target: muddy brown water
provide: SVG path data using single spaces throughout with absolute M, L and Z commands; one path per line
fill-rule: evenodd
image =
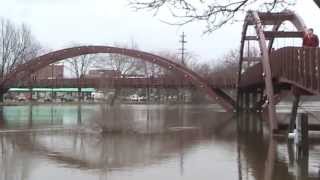
M 151 179 L 156 180 L 170 179 L 175 180 L 205 180 L 220 179 L 233 180 L 237 179 L 250 180 L 279 179 L 283 180 L 296 179 L 320 179 L 320 142 L 316 135 L 310 141 L 308 156 L 296 161 L 292 155 L 293 149 L 282 136 L 270 138 L 265 123 L 261 121 L 259 116 L 252 114 L 239 116 L 235 114 L 223 112 L 218 108 L 212 105 L 121 105 L 112 107 L 105 105 L 27 105 L 25 106 L 5 106 L 0 109 L 0 180 L 72 180 L 147 180 Z M 282 105 L 279 109 L 279 116 L 283 119 L 288 119 L 288 108 Z M 318 110 L 315 106 L 307 108 L 312 112 L 313 121 L 318 121 Z

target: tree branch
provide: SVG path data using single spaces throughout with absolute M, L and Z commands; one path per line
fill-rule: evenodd
M 154 15 L 158 15 L 161 10 L 166 9 L 169 11 L 174 21 L 166 19 L 161 21 L 171 25 L 177 25 L 181 26 L 189 23 L 197 21 L 206 22 L 207 26 L 205 32 L 210 32 L 219 28 L 225 24 L 230 22 L 234 22 L 236 17 L 242 13 L 252 8 L 262 8 L 266 11 L 280 11 L 295 3 L 297 0 L 232 0 L 228 1 L 222 0 L 212 0 L 214 1 L 204 0 L 197 1 L 191 0 L 128 0 L 130 1 L 129 5 L 136 11 L 143 10 L 153 11 Z

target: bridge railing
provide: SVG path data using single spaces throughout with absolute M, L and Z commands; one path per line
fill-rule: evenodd
M 32 88 L 51 87 L 60 88 L 79 87 L 108 88 L 122 87 L 123 88 L 148 88 L 146 87 L 155 88 L 187 88 L 194 87 L 194 84 L 189 80 L 183 77 L 169 76 L 163 77 L 148 77 L 144 78 L 130 77 L 121 77 L 99 78 L 88 78 L 78 79 L 74 78 L 52 79 L 38 79 L 20 82 L 13 82 L 8 84 L 8 87 L 20 87 L 27 88 L 34 87 Z M 228 78 L 217 76 L 205 78 L 206 80 L 212 88 L 235 88 L 235 78 Z
M 125 87 L 134 88 L 141 88 L 150 87 L 159 88 L 164 87 L 162 88 L 179 87 L 189 87 L 193 86 L 192 82 L 187 80 L 183 80 L 183 78 L 169 77 L 151 78 L 153 77 L 147 78 L 142 78 L 118 77 L 114 78 L 87 78 L 79 79 L 75 78 L 51 79 L 41 79 L 25 81 L 24 82 L 8 84 L 9 87 L 54 87 L 60 88 L 63 87 L 86 87 L 103 88 L 107 87 L 111 88 L 120 87 L 127 88 Z
M 270 63 L 272 74 L 273 79 L 283 82 L 287 82 L 308 90 L 313 93 L 320 94 L 320 48 L 294 47 L 285 47 L 275 51 L 270 54 Z M 261 63 L 259 63 L 249 68 L 243 73 L 241 78 L 240 87 L 247 87 L 251 85 L 263 84 L 263 71 Z
M 308 90 L 319 95 L 320 91 L 320 48 L 295 47 L 287 47 L 278 50 L 271 54 L 271 67 L 273 76 L 279 78 L 279 80 L 284 82 L 287 81 L 290 83 Z

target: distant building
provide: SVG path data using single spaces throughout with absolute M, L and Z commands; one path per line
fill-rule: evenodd
M 87 76 L 85 77 L 90 78 L 106 78 L 117 77 L 121 77 L 121 72 L 116 70 L 109 70 L 101 69 L 98 69 L 94 70 L 90 70 Z
M 32 75 L 33 79 L 63 79 L 64 75 L 64 65 L 49 65 L 42 69 Z

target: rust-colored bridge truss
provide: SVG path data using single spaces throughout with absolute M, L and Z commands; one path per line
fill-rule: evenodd
M 76 47 L 64 49 L 52 52 L 33 59 L 27 62 L 16 67 L 15 70 L 8 74 L 0 84 L 1 87 L 6 87 L 13 82 L 20 81 L 27 81 L 30 75 L 43 68 L 53 63 L 66 59 L 82 55 L 90 54 L 105 53 L 110 53 L 123 55 L 128 56 L 145 61 L 151 63 L 159 65 L 161 67 L 174 71 L 184 77 L 184 80 L 187 80 L 191 82 L 197 87 L 203 91 L 216 102 L 228 111 L 233 111 L 235 106 L 234 100 L 221 90 L 218 88 L 212 88 L 205 79 L 200 76 L 191 70 L 181 65 L 163 57 L 149 53 L 141 51 L 130 49 L 121 48 L 106 46 L 79 46 L 81 47 Z
M 269 124 L 272 131 L 278 129 L 278 125 L 275 106 L 280 100 L 283 95 L 284 90 L 289 90 L 295 94 L 318 95 L 320 91 L 320 68 L 320 63 L 319 48 L 285 47 L 278 49 L 274 49 L 274 40 L 277 38 L 301 38 L 303 37 L 306 26 L 301 18 L 291 11 L 286 11 L 278 13 L 264 13 L 253 11 L 249 11 L 244 22 L 241 42 L 240 55 L 238 78 L 238 96 L 237 100 L 239 110 L 245 106 L 250 108 L 250 106 L 254 107 L 255 105 L 260 107 L 267 106 Z M 260 56 L 256 57 L 250 57 L 250 53 L 245 53 L 245 45 L 252 41 L 256 41 L 259 45 Z M 295 27 L 296 31 L 278 31 L 283 22 L 290 22 Z M 256 32 L 254 36 L 248 34 L 248 28 L 253 25 Z M 257 95 L 258 93 L 260 97 L 259 103 Z

